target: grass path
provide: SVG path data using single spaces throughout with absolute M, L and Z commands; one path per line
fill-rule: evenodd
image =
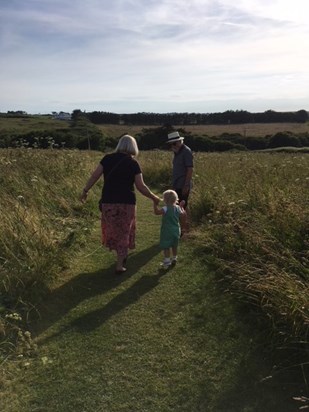
M 19 380 L 15 383 L 15 396 L 10 398 L 2 411 L 7 412 L 218 412 L 287 412 L 297 410 L 284 390 L 275 380 L 263 380 L 271 371 L 256 343 L 253 331 L 244 314 L 239 313 L 229 298 L 218 289 L 212 274 L 207 272 L 201 260 L 194 252 L 194 243 L 188 239 L 181 242 L 180 259 L 177 266 L 166 272 L 158 270 L 162 255 L 157 247 L 160 222 L 160 218 L 152 215 L 152 204 L 147 200 L 138 196 L 138 222 L 137 249 L 130 254 L 127 273 L 121 277 L 114 276 L 114 255 L 99 247 L 99 221 L 90 237 L 86 249 L 82 250 L 70 269 L 45 303 L 42 313 L 42 319 L 36 329 L 39 354 L 27 367 L 21 367 Z

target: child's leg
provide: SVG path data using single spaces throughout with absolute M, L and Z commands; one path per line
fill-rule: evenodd
M 177 260 L 177 252 L 178 248 L 179 247 L 175 246 L 173 247 L 172 248 L 172 262 L 174 262 L 174 264 Z
M 170 258 L 170 249 L 165 249 L 163 250 L 164 258 Z
M 169 267 L 171 264 L 170 253 L 170 249 L 164 249 L 163 252 L 164 257 L 163 261 L 162 266 L 165 268 Z
M 173 246 L 172 249 L 172 251 L 173 257 L 177 256 L 177 252 L 178 248 L 177 246 Z

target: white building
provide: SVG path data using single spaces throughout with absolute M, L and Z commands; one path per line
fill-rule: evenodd
M 63 120 L 71 120 L 71 114 L 69 113 L 64 112 L 60 111 L 59 113 L 57 112 L 52 112 L 53 117 L 54 119 Z

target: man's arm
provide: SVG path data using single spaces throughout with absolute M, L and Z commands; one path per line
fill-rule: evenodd
M 187 167 L 186 170 L 186 175 L 184 185 L 182 189 L 183 196 L 189 193 L 190 189 L 193 172 L 193 167 Z

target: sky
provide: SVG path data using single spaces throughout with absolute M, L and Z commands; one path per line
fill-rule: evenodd
M 309 0 L 71 0 L 0 0 L 0 112 L 22 110 L 30 113 L 71 112 L 76 109 L 88 112 L 99 111 L 118 113 L 154 112 L 158 113 L 181 112 L 211 113 L 229 110 L 246 110 L 250 112 L 309 110 Z

